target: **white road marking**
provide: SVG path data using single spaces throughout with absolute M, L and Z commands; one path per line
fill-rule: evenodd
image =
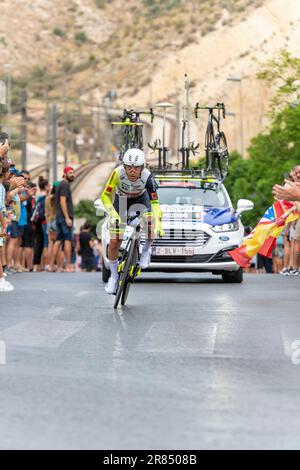
M 155 322 L 146 333 L 136 349 L 141 352 L 157 353 L 186 354 L 207 355 L 211 356 L 214 352 L 217 330 L 217 323 L 206 323 L 190 321 L 185 321 L 171 322 L 164 321 L 160 322 Z
M 50 308 L 47 314 L 46 319 L 50 319 L 51 318 L 53 319 L 62 313 L 64 309 L 64 307 L 54 307 Z
M 19 346 L 55 348 L 59 346 L 65 341 L 75 334 L 86 325 L 86 322 L 78 321 L 63 321 L 50 319 L 52 320 L 28 320 L 17 324 L 0 332 L 1 340 L 5 341 L 7 345 L 11 344 Z
M 75 297 L 81 297 L 86 295 L 90 292 L 86 291 L 79 291 L 81 292 L 77 292 L 75 295 Z
M 295 322 L 295 323 L 290 324 L 281 326 L 281 335 L 284 353 L 287 357 L 291 358 L 294 352 L 294 346 L 297 341 L 300 341 L 300 328 L 299 324 Z

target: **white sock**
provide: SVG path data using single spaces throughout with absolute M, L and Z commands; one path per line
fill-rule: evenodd
M 152 244 L 152 240 L 146 239 L 142 250 L 142 254 L 145 253 L 149 252 L 150 249 Z
M 112 260 L 114 261 L 109 260 L 109 264 L 111 273 L 111 276 L 115 279 L 119 278 L 118 277 L 118 264 L 119 264 L 118 260 Z

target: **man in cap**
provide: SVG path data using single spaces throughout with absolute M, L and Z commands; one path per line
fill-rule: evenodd
M 75 179 L 74 169 L 69 166 L 64 169 L 63 178 L 56 189 L 55 195 L 56 217 L 57 236 L 54 248 L 54 260 L 57 255 L 60 246 L 63 244 L 64 253 L 66 261 L 66 272 L 72 272 L 71 265 L 71 247 L 73 236 L 73 231 L 74 209 L 70 185 Z M 62 266 L 58 266 L 58 270 L 62 271 Z

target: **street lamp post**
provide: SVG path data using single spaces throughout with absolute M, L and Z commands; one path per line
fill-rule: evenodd
M 241 154 L 243 158 L 244 152 L 244 144 L 243 125 L 243 106 L 242 87 L 242 78 L 232 77 L 228 77 L 227 80 L 230 81 L 239 83 L 239 90 L 240 110 L 240 136 Z

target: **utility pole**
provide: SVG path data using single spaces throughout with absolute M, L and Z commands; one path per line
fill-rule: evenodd
M 184 114 L 185 117 L 184 117 L 187 127 L 187 143 L 186 147 L 188 147 L 190 143 L 190 130 L 189 111 L 189 83 L 187 74 L 185 74 L 185 86 L 184 84 L 185 91 L 185 95 Z M 185 144 L 186 143 L 182 143 L 183 148 Z
M 94 97 L 93 93 L 91 93 L 91 97 L 90 116 L 90 123 L 89 142 L 89 159 L 90 161 L 94 160 L 94 155 L 95 151 L 94 144 L 95 146 L 94 129 Z
M 100 133 L 101 119 L 101 115 L 99 103 L 97 101 L 97 105 L 96 124 L 96 157 L 99 161 L 100 160 L 101 152 L 101 140 Z
M 51 111 L 51 138 L 52 158 L 53 182 L 57 180 L 57 109 L 56 104 L 52 104 Z
M 51 155 L 51 150 L 50 146 L 51 138 L 51 126 L 50 121 L 51 119 L 50 114 L 50 110 L 48 98 L 48 94 L 47 92 L 46 99 L 46 109 L 45 113 L 46 131 L 46 164 L 47 166 L 46 173 L 48 181 L 50 180 L 50 169 L 51 165 L 50 161 Z
M 234 133 L 234 147 L 236 151 L 238 148 L 237 130 L 236 117 L 236 113 L 232 112 L 230 112 L 226 111 L 226 116 L 232 116 L 234 119 L 234 127 L 233 125 Z
M 104 137 L 103 156 L 104 160 L 106 161 L 110 160 L 109 147 L 109 138 L 108 119 L 108 113 L 110 102 L 110 101 L 109 97 L 105 97 L 104 100 L 105 113 L 104 120 Z
M 68 126 L 67 105 L 67 85 L 66 80 L 64 80 L 63 89 L 63 101 L 64 105 L 63 118 L 64 123 L 63 126 L 63 131 L 64 151 L 64 167 L 67 167 L 68 163 Z
M 79 130 L 76 141 L 78 150 L 78 154 L 79 164 L 81 165 L 83 161 L 83 144 L 84 146 L 83 131 L 82 113 L 81 100 L 81 91 L 79 88 L 78 93 L 78 98 L 77 102 L 78 108 L 78 126 Z
M 22 168 L 23 170 L 27 170 L 27 93 L 25 89 L 23 89 L 21 93 L 21 156 Z

